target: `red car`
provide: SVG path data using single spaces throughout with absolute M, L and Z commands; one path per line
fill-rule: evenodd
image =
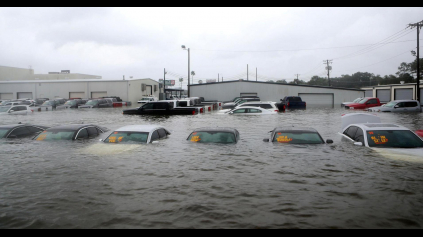
M 370 97 L 366 97 L 357 103 L 354 103 L 346 105 L 345 108 L 348 109 L 357 109 L 364 110 L 368 108 L 373 107 L 382 106 L 382 104 L 380 102 L 379 98 Z

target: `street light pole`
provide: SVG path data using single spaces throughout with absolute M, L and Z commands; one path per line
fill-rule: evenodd
M 185 45 L 180 46 L 183 47 L 181 48 L 188 51 L 188 85 L 187 92 L 189 98 L 190 96 L 190 51 L 189 47 L 187 50 L 185 46 Z

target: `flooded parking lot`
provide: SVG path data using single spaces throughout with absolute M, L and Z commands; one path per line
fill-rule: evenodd
M 310 109 L 263 116 L 232 116 L 213 113 L 183 116 L 138 116 L 122 115 L 122 108 L 105 108 L 107 109 L 69 110 L 38 112 L 28 115 L 3 115 L 0 124 L 29 123 L 50 126 L 73 123 L 91 123 L 106 127 L 111 130 L 94 140 L 69 142 L 43 142 L 26 139 L 1 141 L 0 192 L 0 228 L 275 228 L 421 228 L 423 224 L 423 162 L 413 158 L 379 153 L 342 141 L 338 133 L 341 128 L 341 115 L 351 111 L 343 109 Z M 173 134 L 155 145 L 101 144 L 98 139 L 106 137 L 112 130 L 131 124 L 156 124 L 166 126 Z M 291 146 L 268 143 L 262 141 L 274 127 L 283 125 L 313 127 L 320 132 L 324 140 L 332 139 L 334 144 Z M 240 141 L 233 145 L 196 144 L 185 140 L 193 129 L 208 126 L 235 127 L 240 133 Z M 378 114 L 383 122 L 400 124 L 414 131 L 423 128 L 423 113 L 397 114 L 384 113 Z

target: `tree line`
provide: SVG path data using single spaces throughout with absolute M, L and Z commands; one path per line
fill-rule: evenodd
M 339 87 L 348 88 L 360 88 L 370 86 L 380 85 L 395 84 L 400 84 L 402 80 L 405 83 L 415 83 L 417 80 L 417 58 L 413 62 L 409 63 L 402 62 L 398 68 L 396 75 L 388 75 L 382 76 L 371 73 L 365 72 L 357 72 L 350 75 L 342 75 L 339 77 L 330 78 L 330 85 L 327 77 L 320 77 L 316 75 L 312 77 L 308 82 L 299 79 L 295 79 L 288 83 L 285 79 L 274 81 L 271 80 L 267 82 L 272 82 L 290 84 L 308 85 L 325 86 Z M 419 69 L 420 79 L 423 79 L 423 59 L 419 59 Z M 415 53 L 413 50 L 412 53 L 415 57 Z

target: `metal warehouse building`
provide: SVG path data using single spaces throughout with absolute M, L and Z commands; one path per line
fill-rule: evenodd
M 416 83 L 408 83 L 406 84 L 402 84 L 382 85 L 378 86 L 366 87 L 362 88 L 365 92 L 365 97 L 377 97 L 382 102 L 387 102 L 395 100 L 410 99 L 416 99 Z M 423 97 L 423 86 L 420 82 L 420 102 L 423 103 L 422 95 Z
M 216 100 L 227 101 L 239 96 L 246 95 L 255 95 L 260 97 L 261 101 L 273 101 L 278 102 L 286 96 L 301 96 L 303 100 L 307 102 L 307 107 L 324 107 L 333 108 L 340 107 L 342 103 L 352 101 L 357 98 L 364 96 L 365 91 L 360 89 L 352 89 L 329 87 L 288 84 L 286 84 L 240 80 L 238 81 L 231 81 L 211 83 L 191 85 L 190 88 L 190 96 L 197 97 L 203 97 L 207 100 Z
M 159 82 L 152 79 L 147 78 L 145 79 L 109 80 L 103 79 L 84 79 L 62 80 L 37 80 L 15 81 L 0 81 L 0 100 L 9 99 L 32 98 L 47 98 L 51 99 L 58 98 L 95 98 L 109 96 L 118 96 L 124 101 L 129 101 L 134 104 L 144 96 L 152 95 L 158 97 L 159 97 L 160 91 Z

